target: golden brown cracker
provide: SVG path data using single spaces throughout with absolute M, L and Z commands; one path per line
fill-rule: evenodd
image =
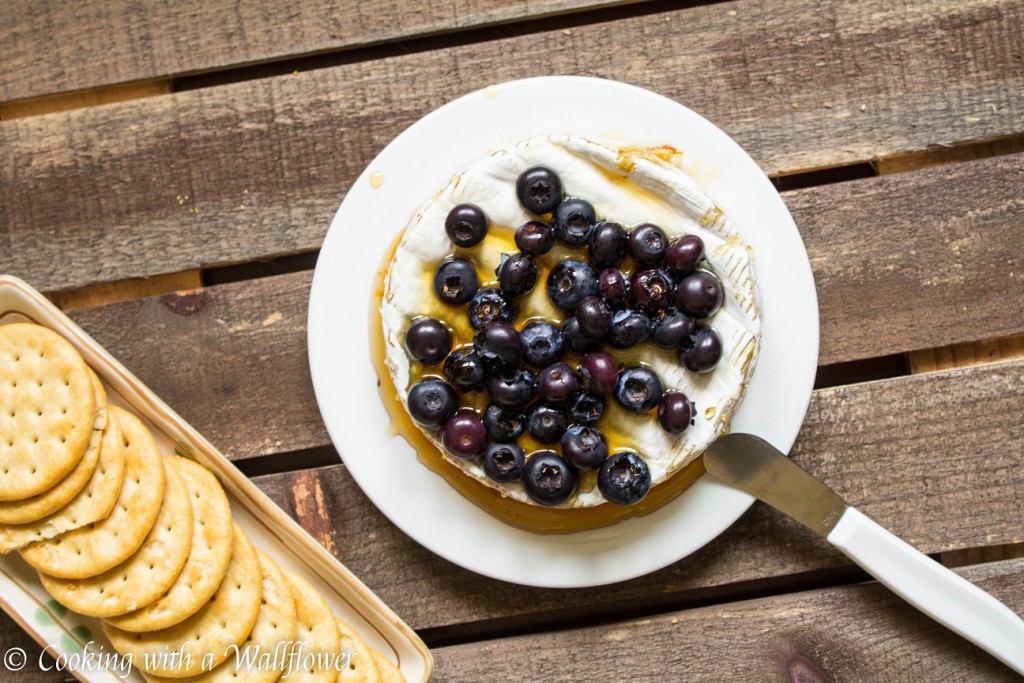
M 0 524 L 24 524 L 35 521 L 52 514 L 70 502 L 88 483 L 99 460 L 99 448 L 106 422 L 107 409 L 106 392 L 102 383 L 93 371 L 89 368 L 89 375 L 97 400 L 97 415 L 93 425 L 93 430 L 83 456 L 72 471 L 52 487 L 41 493 L 26 499 L 15 501 L 0 501 Z
M 31 523 L 18 525 L 0 525 L 0 552 L 5 553 L 39 541 L 50 539 L 64 533 L 104 519 L 110 514 L 116 504 L 124 481 L 125 455 L 120 427 L 115 419 L 110 419 L 107 428 L 102 432 L 97 465 L 86 486 L 69 502 L 51 515 Z
M 83 579 L 62 579 L 39 574 L 43 586 L 57 601 L 76 612 L 91 616 L 102 617 L 120 615 L 146 606 L 157 600 L 174 583 L 182 568 L 190 551 L 193 528 L 193 514 L 188 491 L 178 476 L 168 465 L 165 469 L 166 485 L 159 513 L 153 526 L 141 547 L 124 562 L 96 576 Z M 175 456 L 165 456 L 165 461 Z
M 38 571 L 58 578 L 79 579 L 97 575 L 123 562 L 141 546 L 152 528 L 159 511 L 165 488 L 165 476 L 163 462 L 152 434 L 139 418 L 127 411 L 111 405 L 110 413 L 118 422 L 121 429 L 125 456 L 125 476 L 117 501 L 111 513 L 104 519 L 45 541 L 34 543 L 21 549 L 22 557 Z
M 335 668 L 338 672 L 336 683 L 381 683 L 381 678 L 378 666 L 372 651 L 362 638 L 345 622 L 339 619 L 337 623 L 341 645 L 341 656 Z
M 0 501 L 0 524 L 25 524 L 39 520 L 56 512 L 67 504 L 86 487 L 99 461 L 100 444 L 103 436 L 103 430 L 94 429 L 84 455 L 72 471 L 54 486 L 40 494 L 18 501 Z
M 257 549 L 261 570 L 263 574 L 261 606 L 255 623 L 248 637 L 242 645 L 231 648 L 231 656 L 212 670 L 197 676 L 180 679 L 167 678 L 144 673 L 144 678 L 151 683 L 169 683 L 173 681 L 192 683 L 233 683 L 240 679 L 248 683 L 271 683 L 279 678 L 289 662 L 288 653 L 296 639 L 297 625 L 295 605 L 290 586 L 282 571 L 270 557 Z
M 183 678 L 210 671 L 232 654 L 231 645 L 240 646 L 251 632 L 261 607 L 262 587 L 262 572 L 256 551 L 241 527 L 234 523 L 233 551 L 228 570 L 216 592 L 201 609 L 185 620 L 171 627 L 157 631 L 138 633 L 123 631 L 103 621 L 103 629 L 115 649 L 123 655 L 132 657 L 133 664 L 145 673 L 171 678 Z
M 405 679 L 397 666 L 381 653 L 371 648 L 371 653 L 377 666 L 381 683 L 405 683 Z
M 42 326 L 29 323 L 14 323 L 0 327 L 0 436 L 0 501 L 20 500 L 35 496 L 54 486 L 71 472 L 85 453 L 97 416 L 96 394 L 87 365 L 75 348 L 60 335 Z
M 332 683 L 337 677 L 336 665 L 341 654 L 341 643 L 337 623 L 325 598 L 305 579 L 286 571 L 295 601 L 298 626 L 296 641 L 297 652 L 293 662 L 294 666 L 280 679 L 289 683 Z
M 227 496 L 214 475 L 204 467 L 193 461 L 177 456 L 168 456 L 165 462 L 168 468 L 179 475 L 188 490 L 193 514 L 192 544 L 184 566 L 173 585 L 154 603 L 139 610 L 107 619 L 108 623 L 121 630 L 137 632 L 161 630 L 185 620 L 205 604 L 217 589 L 227 570 L 231 555 L 233 533 L 231 512 Z

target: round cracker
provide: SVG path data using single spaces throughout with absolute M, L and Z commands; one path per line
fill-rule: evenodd
M 231 656 L 212 670 L 194 677 L 182 679 L 167 678 L 144 673 L 144 678 L 151 683 L 169 683 L 173 681 L 192 683 L 233 683 L 240 678 L 247 683 L 272 683 L 280 677 L 287 664 L 287 648 L 296 640 L 297 622 L 295 605 L 290 586 L 281 569 L 269 556 L 257 549 L 262 575 L 262 599 L 257 619 L 245 643 L 236 649 L 231 647 Z
M 159 598 L 174 583 L 182 568 L 190 551 L 193 528 L 193 514 L 186 487 L 171 469 L 165 467 L 166 487 L 159 513 L 153 526 L 141 547 L 123 563 L 97 576 L 78 580 L 61 579 L 40 573 L 42 585 L 52 597 L 75 612 L 91 616 L 102 617 L 119 615 L 149 605 Z M 173 456 L 165 456 L 165 462 Z
M 35 496 L 18 501 L 0 501 L 0 524 L 24 524 L 35 521 L 52 514 L 67 504 L 86 486 L 99 461 L 99 449 L 107 419 L 106 393 L 102 383 L 90 368 L 89 374 L 97 400 L 97 414 L 92 433 L 84 455 L 71 472 L 51 488 Z
M 261 607 L 262 587 L 262 572 L 256 551 L 243 530 L 235 522 L 232 556 L 227 572 L 216 592 L 202 608 L 185 620 L 171 627 L 158 631 L 139 633 L 123 631 L 103 622 L 104 631 L 117 651 L 126 656 L 131 656 L 133 664 L 142 671 L 154 675 L 177 679 L 193 676 L 209 671 L 232 655 L 232 645 L 237 646 L 244 642 L 252 630 Z
M 37 495 L 54 486 L 71 472 L 85 453 L 97 415 L 96 396 L 86 363 L 74 347 L 60 335 L 44 327 L 28 323 L 0 325 L 0 419 L 0 500 L 20 500 Z
M 166 465 L 180 477 L 188 490 L 193 514 L 192 544 L 186 562 L 176 580 L 163 596 L 149 606 L 120 616 L 107 618 L 108 623 L 121 630 L 137 632 L 161 630 L 185 620 L 206 603 L 217 589 L 226 572 L 231 556 L 233 531 L 230 507 L 226 494 L 214 475 L 208 470 L 194 461 L 179 456 L 167 456 Z
M 381 683 L 380 672 L 372 651 L 362 638 L 345 622 L 338 618 L 337 624 L 341 646 L 341 657 L 335 667 L 338 672 L 336 679 L 337 683 Z
M 371 653 L 380 675 L 380 679 L 381 683 L 405 683 L 405 679 L 398 667 L 380 652 L 371 648 Z
M 111 406 L 110 412 L 117 420 L 121 429 L 125 456 L 125 475 L 118 499 L 111 513 L 104 519 L 66 533 L 49 540 L 32 544 L 22 549 L 22 557 L 38 571 L 58 578 L 77 579 L 95 576 L 121 563 L 139 549 L 152 528 L 160 509 L 165 487 L 165 476 L 163 462 L 152 434 L 136 416 L 120 408 Z
M 0 552 L 6 553 L 33 543 L 53 538 L 66 532 L 83 527 L 108 517 L 116 504 L 124 481 L 125 465 L 125 455 L 120 427 L 116 419 L 111 418 L 106 429 L 102 433 L 97 466 L 85 487 L 66 505 L 51 515 L 31 523 L 19 525 L 0 525 Z
M 290 683 L 332 683 L 337 677 L 335 666 L 341 654 L 341 645 L 337 622 L 326 600 L 308 581 L 290 572 L 285 571 L 295 600 L 298 626 L 293 657 L 290 666 L 280 680 Z

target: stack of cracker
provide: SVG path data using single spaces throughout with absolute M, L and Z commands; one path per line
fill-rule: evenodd
M 39 574 L 43 586 L 58 602 L 79 613 L 100 618 L 110 643 L 150 681 L 206 681 L 390 683 L 403 680 L 396 667 L 335 616 L 323 596 L 305 580 L 283 569 L 254 545 L 232 517 L 228 498 L 214 474 L 194 461 L 174 455 L 161 455 L 151 431 L 133 412 L 108 404 L 103 384 L 70 342 L 46 327 L 23 322 L 0 326 L 0 553 L 16 550 Z

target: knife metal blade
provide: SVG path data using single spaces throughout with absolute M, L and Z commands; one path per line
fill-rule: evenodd
M 830 489 L 767 442 L 754 435 L 735 433 L 719 437 L 704 453 L 705 468 L 712 476 L 765 502 L 799 521 L 821 535 L 882 583 L 927 615 L 985 650 L 1020 674 L 1024 674 L 1024 621 L 999 600 L 909 545 L 850 505 Z
M 764 440 L 745 434 L 727 434 L 714 441 L 704 453 L 705 467 L 712 475 L 732 484 L 792 517 L 822 536 L 828 536 L 848 506 L 842 498 Z

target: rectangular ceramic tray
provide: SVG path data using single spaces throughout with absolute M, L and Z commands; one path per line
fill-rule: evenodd
M 396 663 L 408 682 L 429 681 L 432 669 L 432 656 L 420 637 L 353 574 L 250 481 L 233 464 L 70 319 L 25 282 L 11 276 L 0 276 L 0 325 L 27 320 L 50 328 L 69 340 L 105 384 L 109 402 L 134 412 L 151 430 L 163 454 L 178 453 L 203 464 L 215 474 L 229 497 L 233 516 L 255 544 L 281 565 L 305 578 L 323 594 L 338 618 L 348 622 L 368 644 Z M 60 663 L 69 663 L 66 672 L 87 683 L 126 681 L 145 683 L 137 671 L 126 672 L 100 627 L 99 620 L 69 612 L 46 594 L 35 572 L 15 552 L 0 556 L 0 606 Z M 39 663 L 29 660 L 24 667 L 37 667 Z

